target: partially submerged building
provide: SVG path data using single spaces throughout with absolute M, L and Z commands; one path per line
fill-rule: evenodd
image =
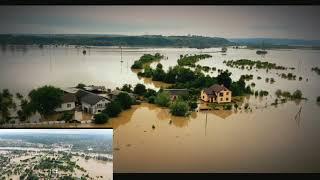
M 167 92 L 168 92 L 170 96 L 171 100 L 175 100 L 180 96 L 187 96 L 189 93 L 188 89 L 165 89 L 162 91 Z
M 62 97 L 62 104 L 57 108 L 54 110 L 57 112 L 67 111 L 74 110 L 76 106 L 76 98 L 75 94 L 69 93 L 64 93 Z
M 203 89 L 201 92 L 201 97 L 200 97 L 203 101 L 212 103 L 213 102 L 222 103 L 231 102 L 232 92 L 227 88 L 223 85 L 213 84 L 215 85 L 213 85 L 206 89 Z

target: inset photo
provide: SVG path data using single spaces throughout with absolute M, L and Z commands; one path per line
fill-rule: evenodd
M 43 179 L 54 179 L 58 180 L 63 179 L 74 180 L 78 179 L 85 180 L 113 180 L 113 154 L 112 150 L 113 134 L 113 129 L 0 129 L 0 179 L 4 180 L 8 179 L 17 180 L 34 179 L 32 180 Z

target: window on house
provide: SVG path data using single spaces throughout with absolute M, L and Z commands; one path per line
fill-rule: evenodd
M 205 97 L 206 96 L 203 96 L 203 100 Z
M 71 104 L 67 104 L 67 108 L 70 108 L 71 106 Z
M 223 92 L 222 92 L 218 95 L 223 96 Z
M 226 98 L 226 101 L 230 100 L 228 99 L 230 98 Z
M 223 98 L 220 98 L 220 101 L 223 101 Z
M 226 92 L 226 95 L 229 95 L 229 92 Z

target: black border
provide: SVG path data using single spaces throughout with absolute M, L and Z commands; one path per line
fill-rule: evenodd
M 320 0 L 0 0 L 0 5 L 320 5 Z

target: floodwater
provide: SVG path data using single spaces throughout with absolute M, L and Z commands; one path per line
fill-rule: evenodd
M 320 118 L 318 117 L 320 105 L 316 103 L 316 97 L 320 95 L 320 76 L 311 71 L 311 67 L 320 66 L 319 56 L 320 51 L 312 50 L 270 50 L 267 55 L 263 57 L 255 54 L 255 50 L 241 49 L 228 49 L 227 56 L 214 52 L 221 49 L 203 49 L 203 53 L 211 52 L 212 58 L 201 60 L 199 64 L 222 69 L 228 69 L 232 74 L 232 79 L 237 80 L 242 74 L 253 74 L 254 78 L 247 83 L 255 82 L 255 90 L 269 90 L 269 95 L 263 98 L 250 96 L 244 98 L 244 102 L 249 102 L 252 110 L 224 111 L 194 112 L 188 117 L 172 117 L 167 109 L 144 103 L 122 113 L 116 118 L 112 118 L 109 123 L 103 125 L 85 124 L 77 125 L 77 127 L 114 127 L 114 172 L 121 172 L 316 172 L 320 170 Z M 92 48 L 86 56 L 82 55 L 81 51 L 73 48 L 45 48 L 41 50 L 36 47 L 29 47 L 26 52 L 1 52 L 0 79 L 1 87 L 9 88 L 13 92 L 18 91 L 25 94 L 31 89 L 46 84 L 52 84 L 60 87 L 73 86 L 80 82 L 88 84 L 105 85 L 108 89 L 128 83 L 134 85 L 139 82 L 156 89 L 162 86 L 148 79 L 138 78 L 135 72 L 130 70 L 131 64 L 143 54 L 159 52 L 167 56 L 168 60 L 161 61 L 165 70 L 176 64 L 176 61 L 180 54 L 187 54 L 201 53 L 201 50 L 168 48 L 156 49 L 149 48 L 143 49 L 123 49 L 123 56 L 124 63 L 120 63 L 120 54 L 119 49 L 102 48 L 96 49 Z M 223 60 L 236 60 L 243 58 L 273 62 L 288 67 L 295 67 L 295 70 L 269 70 L 268 74 L 265 70 L 241 70 L 227 67 L 223 64 Z M 274 92 L 278 89 L 292 92 L 299 88 L 307 99 L 299 102 L 292 101 L 274 106 L 269 105 L 276 99 Z M 297 80 L 291 80 L 281 79 L 276 73 L 286 73 L 291 72 L 297 76 Z M 266 77 L 275 79 L 275 83 L 271 84 L 264 81 Z M 301 107 L 301 117 L 294 118 Z M 303 80 L 299 82 L 298 77 L 302 76 Z M 261 76 L 262 80 L 257 80 L 257 76 Z M 217 71 L 209 74 L 217 75 Z M 62 127 L 72 126 L 74 125 L 63 125 Z M 12 77 L 16 77 L 13 82 Z M 155 129 L 151 129 L 154 124 Z
M 87 173 L 81 171 L 77 169 L 75 172 L 75 175 L 79 176 L 78 177 L 83 175 L 85 176 L 88 172 L 89 174 L 89 176 L 92 177 L 96 178 L 98 175 L 100 178 L 101 179 L 109 180 L 113 179 L 113 163 L 100 160 L 91 159 L 87 160 L 84 159 L 86 158 L 79 157 L 75 157 L 74 156 L 73 161 L 76 161 L 79 166 L 82 167 L 87 170 Z

